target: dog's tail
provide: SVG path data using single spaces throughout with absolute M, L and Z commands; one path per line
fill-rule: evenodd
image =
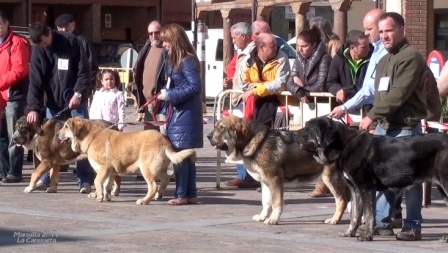
M 181 163 L 184 159 L 189 158 L 193 160 L 191 161 L 195 161 L 196 157 L 196 151 L 193 149 L 187 149 L 177 152 L 176 153 L 171 145 L 165 149 L 165 153 L 169 159 L 173 164 L 177 164 Z

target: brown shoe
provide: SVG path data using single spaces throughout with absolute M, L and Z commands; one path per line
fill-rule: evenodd
M 322 197 L 326 197 L 329 191 L 325 184 L 323 183 L 321 179 L 316 182 L 316 183 L 314 191 L 309 194 L 310 197 L 315 198 Z
M 235 186 L 239 188 L 256 188 L 261 186 L 259 182 L 256 181 L 250 182 L 236 178 L 235 179 L 227 181 L 226 184 L 228 186 Z

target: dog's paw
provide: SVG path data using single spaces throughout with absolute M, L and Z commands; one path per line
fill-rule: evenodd
M 264 220 L 264 224 L 267 225 L 278 225 L 278 220 L 268 218 Z
M 345 232 L 340 232 L 339 235 L 341 237 L 355 237 L 356 232 L 352 231 L 347 231 Z
M 159 192 L 157 192 L 154 197 L 154 200 L 158 201 L 162 200 L 162 196 L 163 198 L 162 194 L 159 194 Z
M 50 188 L 47 188 L 46 193 L 57 193 L 57 188 L 52 187 L 48 187 Z
M 119 196 L 119 190 L 117 189 L 113 189 L 111 193 L 112 196 Z
M 369 234 L 362 234 L 356 238 L 358 239 L 356 240 L 361 241 L 372 241 L 373 239 L 373 235 Z
M 24 191 L 26 193 L 30 193 L 34 191 L 34 188 L 30 186 L 29 186 L 25 188 Z
M 263 221 L 267 218 L 264 216 L 259 215 L 261 214 L 258 214 L 254 215 L 252 219 L 255 221 L 261 222 L 259 221 Z
M 89 194 L 86 196 L 89 198 L 96 198 L 96 196 L 97 196 L 95 192 L 93 192 Z
M 448 235 L 444 235 L 446 236 L 442 236 L 439 241 L 446 243 L 448 243 Z
M 103 201 L 111 201 L 111 194 L 105 194 L 103 198 Z
M 149 202 L 145 203 L 143 199 L 138 199 L 136 202 L 137 205 L 145 205 L 149 204 Z
M 331 218 L 328 219 L 324 221 L 325 224 L 329 224 L 333 225 L 338 224 L 338 221 L 336 220 L 334 220 Z

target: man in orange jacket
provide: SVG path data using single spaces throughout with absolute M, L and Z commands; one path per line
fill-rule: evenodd
M 26 97 L 29 83 L 29 79 L 28 75 L 29 71 L 30 47 L 27 39 L 14 33 L 10 26 L 5 12 L 0 11 L 0 109 L 2 116 L 0 138 L 0 155 L 1 175 L 3 183 L 14 183 L 22 181 L 22 173 L 24 152 L 23 148 L 15 145 L 11 141 L 11 137 L 14 131 L 14 127 L 18 118 L 24 115 L 24 111 L 26 104 Z

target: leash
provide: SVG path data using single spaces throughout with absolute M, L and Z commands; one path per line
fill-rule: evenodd
M 69 107 L 68 106 L 66 107 L 53 116 L 52 118 L 57 119 L 59 117 L 65 112 L 69 110 Z
M 130 124 L 125 122 L 132 117 L 137 115 L 137 114 L 141 112 L 152 103 L 154 102 L 154 106 L 152 112 L 151 112 L 153 120 L 152 125 L 162 126 L 168 122 L 172 116 L 173 108 L 171 104 L 169 104 L 167 113 L 166 114 L 166 120 L 162 121 L 157 120 L 156 114 L 153 112 L 159 110 L 161 106 L 164 101 L 163 100 L 159 100 L 158 97 L 161 93 L 159 91 L 153 98 L 148 101 L 133 113 L 129 115 L 124 119 L 124 123 L 116 123 L 108 127 L 108 129 L 115 127 L 114 126 Z

